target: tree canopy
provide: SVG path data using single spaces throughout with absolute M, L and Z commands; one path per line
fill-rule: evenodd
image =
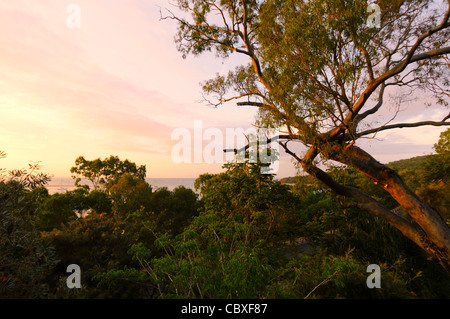
M 145 165 L 138 166 L 134 163 L 127 160 L 121 161 L 118 156 L 111 155 L 109 158 L 102 159 L 100 158 L 92 160 L 86 160 L 82 155 L 75 160 L 75 165 L 70 170 L 75 180 L 75 185 L 82 187 L 90 187 L 87 185 L 79 185 L 83 178 L 88 179 L 92 184 L 95 190 L 102 187 L 109 188 L 118 181 L 121 176 L 126 173 L 133 175 L 142 180 L 145 180 L 146 176 L 146 169 Z
M 397 173 L 379 162 L 359 146 L 359 139 L 375 137 L 378 132 L 401 128 L 410 128 L 428 125 L 439 126 L 450 125 L 447 115 L 440 121 L 426 121 L 390 124 L 405 100 L 413 98 L 416 92 L 429 96 L 429 104 L 435 107 L 446 107 L 450 96 L 448 72 L 450 1 L 377 1 L 380 26 L 369 23 L 368 2 L 359 0 L 313 1 L 291 0 L 244 1 L 226 0 L 216 1 L 194 0 L 178 0 L 178 13 L 169 12 L 162 18 L 175 20 L 179 25 L 175 40 L 178 49 L 185 57 L 189 54 L 198 55 L 210 51 L 223 58 L 236 54 L 243 56 L 242 64 L 229 73 L 204 82 L 202 89 L 216 100 L 213 105 L 234 101 L 239 105 L 257 106 L 259 110 L 258 124 L 267 127 L 277 127 L 283 133 L 276 137 L 284 150 L 294 158 L 306 172 L 322 182 L 335 193 L 355 199 L 354 205 L 389 222 L 428 253 L 450 272 L 450 230 L 439 214 L 408 188 Z M 395 201 L 413 218 L 413 223 L 392 213 L 392 207 L 387 207 L 358 188 L 341 184 L 317 164 L 322 162 L 339 163 L 357 169 L 390 194 Z M 379 114 L 388 114 L 380 126 Z M 301 152 L 292 147 L 300 144 Z M 390 105 L 392 112 L 386 112 Z
M 293 298 L 444 298 L 449 296 L 450 278 L 443 268 L 428 259 L 425 253 L 384 220 L 361 212 L 359 208 L 348 204 L 352 201 L 325 191 L 325 187 L 308 176 L 297 178 L 295 185 L 287 185 L 260 171 L 262 163 L 247 162 L 226 164 L 222 173 L 200 175 L 195 182 L 198 193 L 181 186 L 171 190 L 160 188 L 154 190 L 139 178 L 125 172 L 109 190 L 89 190 L 82 188 L 50 195 L 44 186 L 48 177 L 38 171 L 20 170 L 22 174 L 2 174 L 0 184 L 0 297 L 5 298 Z M 424 198 L 433 208 L 445 205 L 446 188 L 440 180 L 426 179 L 428 161 L 441 154 L 433 154 L 411 171 L 408 166 L 398 171 L 410 188 L 423 193 Z M 368 177 L 354 169 L 342 167 L 326 170 L 339 183 L 357 187 L 388 207 L 393 200 L 388 193 L 375 187 Z M 369 289 L 366 283 L 368 265 L 376 262 L 382 269 L 382 289 Z M 66 285 L 67 267 L 72 263 L 81 268 L 81 289 L 71 289 Z

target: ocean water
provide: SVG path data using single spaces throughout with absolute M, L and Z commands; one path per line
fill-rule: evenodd
M 158 188 L 165 187 L 169 188 L 168 189 L 168 190 L 172 190 L 179 186 L 183 186 L 187 188 L 189 188 L 195 191 L 194 184 L 196 178 L 147 178 L 146 181 L 151 185 L 154 190 Z
M 146 181 L 151 185 L 153 190 L 164 187 L 171 191 L 179 186 L 183 186 L 191 189 L 195 191 L 194 186 L 194 182 L 196 178 L 147 178 Z M 54 177 L 46 186 L 49 192 L 49 194 L 62 193 L 66 191 L 70 191 L 76 189 L 74 184 L 75 180 L 71 178 L 56 178 Z M 92 184 L 88 181 L 82 180 L 82 184 L 87 184 L 91 186 Z

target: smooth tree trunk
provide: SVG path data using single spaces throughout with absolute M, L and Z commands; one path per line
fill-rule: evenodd
M 357 169 L 385 189 L 392 196 L 420 227 L 414 225 L 404 218 L 395 214 L 368 195 L 356 188 L 340 184 L 333 179 L 325 172 L 315 166 L 309 161 L 302 161 L 301 164 L 306 171 L 321 181 L 338 194 L 355 198 L 358 207 L 372 214 L 385 220 L 398 229 L 407 237 L 413 241 L 450 273 L 450 229 L 441 216 L 422 200 L 409 188 L 395 171 L 377 161 L 370 155 L 355 145 L 344 147 L 340 145 L 335 145 L 323 155 L 331 159 Z

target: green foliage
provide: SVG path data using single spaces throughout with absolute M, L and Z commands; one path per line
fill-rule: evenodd
M 372 137 L 379 131 L 407 126 L 402 124 L 386 125 L 367 129 L 376 123 L 370 118 L 380 111 L 382 105 L 394 102 L 400 106 L 408 91 L 399 92 L 400 96 L 390 98 L 385 92 L 386 86 L 393 86 L 425 89 L 431 92 L 437 104 L 448 105 L 446 89 L 449 83 L 442 74 L 448 74 L 448 64 L 445 60 L 445 44 L 448 38 L 447 16 L 439 4 L 446 6 L 445 0 L 438 4 L 432 1 L 393 1 L 381 0 L 376 2 L 380 20 L 379 26 L 370 26 L 371 17 L 368 1 L 358 0 L 340 1 L 298 0 L 232 1 L 177 0 L 178 8 L 185 13 L 182 18 L 169 11 L 169 17 L 179 23 L 175 41 L 184 58 L 188 54 L 198 55 L 210 51 L 223 58 L 235 53 L 243 58 L 244 62 L 225 75 L 221 74 L 203 83 L 203 91 L 217 100 L 217 105 L 236 100 L 239 105 L 257 106 L 259 111 L 256 125 L 264 127 L 282 127 L 287 130 L 280 144 L 307 172 L 323 182 L 333 191 L 360 201 L 359 206 L 367 210 L 377 207 L 379 212 L 388 209 L 397 209 L 399 205 L 410 207 L 412 220 L 403 212 L 408 219 L 406 223 L 395 223 L 384 213 L 385 219 L 390 220 L 407 236 L 413 232 L 404 230 L 420 224 L 428 237 L 433 238 L 435 244 L 445 251 L 445 238 L 431 235 L 440 232 L 445 226 L 439 218 L 423 222 L 422 213 L 428 210 L 431 217 L 434 213 L 423 200 L 413 195 L 400 178 L 356 145 L 359 138 Z M 353 180 L 343 186 L 338 172 L 326 173 L 317 166 L 319 160 L 339 162 L 366 174 L 343 170 Z M 446 201 L 437 202 L 438 197 L 445 195 L 434 191 L 421 193 L 420 177 L 404 171 L 415 191 L 435 203 L 431 205 L 442 211 Z M 244 186 L 236 198 L 228 198 L 230 191 L 215 194 L 219 204 L 235 211 L 234 203 L 241 203 L 239 196 L 253 197 Z M 247 204 L 246 218 L 250 221 L 259 209 L 259 202 L 251 200 Z M 303 155 L 286 147 L 290 141 L 302 143 L 308 150 Z M 306 197 L 310 187 L 299 184 L 296 190 Z M 320 228 L 312 222 L 305 228 L 320 233 Z M 356 205 L 346 197 L 342 205 Z M 226 184 L 233 177 L 224 177 L 221 183 Z M 421 122 L 410 126 L 423 126 L 431 123 Z M 216 179 L 207 177 L 208 183 Z M 377 123 L 389 123 L 388 119 Z
M 116 212 L 124 214 L 133 212 L 142 208 L 147 211 L 150 207 L 150 200 L 152 192 L 151 186 L 139 177 L 125 172 L 123 175 L 119 177 L 117 181 L 109 187 L 109 193 L 113 202 L 113 207 Z
M 122 161 L 116 156 L 111 155 L 109 158 L 101 159 L 100 158 L 93 160 L 86 160 L 82 155 L 75 160 L 75 166 L 70 169 L 70 172 L 75 175 L 71 176 L 75 179 L 75 185 L 89 189 L 89 185 L 80 185 L 82 178 L 88 179 L 93 185 L 95 190 L 101 187 L 108 189 L 120 179 L 123 174 L 127 173 L 135 176 L 145 181 L 146 173 L 146 169 L 145 165 L 141 166 L 138 166 L 134 163 L 127 160 Z
M 178 0 L 178 5 L 179 9 L 190 14 L 192 19 L 200 27 L 191 29 L 191 25 L 187 19 L 176 18 L 179 22 L 179 29 L 175 39 L 178 50 L 183 53 L 183 58 L 190 54 L 198 55 L 204 52 L 213 52 L 218 56 L 227 58 L 232 51 L 232 47 L 239 44 L 239 38 L 227 32 L 223 32 L 223 27 L 212 24 L 210 25 L 204 23 L 210 20 L 216 13 L 212 7 L 203 1 L 195 0 Z M 221 0 L 220 4 L 223 8 L 223 13 L 231 15 L 234 13 L 242 15 L 242 10 L 234 0 Z M 251 20 L 256 22 L 257 12 L 257 5 L 258 1 L 254 0 L 246 1 L 250 10 L 248 16 Z M 191 39 L 200 39 L 205 35 L 207 35 L 203 41 L 191 41 Z M 218 41 L 225 45 L 214 45 L 214 40 Z
M 198 196 L 194 191 L 183 186 L 179 186 L 171 192 L 163 188 L 156 191 L 152 197 L 151 202 L 153 215 L 155 219 L 155 225 L 159 232 L 163 232 L 167 231 L 173 235 L 181 233 L 192 221 L 194 217 L 198 215 L 198 211 L 202 204 L 198 200 Z
M 200 175 L 194 184 L 200 190 L 202 204 L 199 215 L 182 231 L 177 234 L 162 231 L 154 221 L 145 223 L 155 236 L 154 243 L 139 242 L 131 246 L 129 252 L 140 265 L 134 269 L 127 266 L 99 275 L 104 286 L 128 280 L 144 287 L 148 297 L 155 298 L 408 298 L 445 296 L 447 292 L 443 283 L 433 283 L 432 276 L 438 272 L 444 282 L 448 282 L 448 277 L 427 260 L 422 251 L 400 234 L 396 229 L 384 222 L 353 208 L 342 209 L 342 200 L 315 187 L 305 196 L 297 195 L 287 186 L 273 180 L 272 176 L 261 175 L 258 164 L 240 163 L 225 164 L 226 172 L 217 175 L 208 174 Z M 371 263 L 378 263 L 382 268 L 382 289 L 368 289 L 366 283 L 367 275 L 366 268 Z M 366 182 L 356 173 L 346 172 L 345 181 L 359 187 Z M 164 206 L 170 192 L 162 188 L 157 197 L 160 207 Z
M 448 189 L 450 182 L 450 150 L 449 146 L 450 134 L 450 129 L 447 130 L 442 132 L 438 141 L 434 146 L 437 153 L 436 155 L 430 155 L 425 163 L 419 173 L 423 180 L 423 182 L 417 190 L 418 195 L 425 199 L 443 218 L 450 225 L 450 196 L 448 196 Z
M 112 201 L 105 192 L 95 190 L 89 193 L 85 188 L 81 188 L 63 193 L 56 193 L 44 199 L 40 205 L 37 215 L 37 224 L 41 230 L 48 231 L 66 224 L 80 216 L 84 216 L 90 212 L 95 211 L 100 213 L 105 212 L 111 212 Z
M 151 274 L 151 281 L 157 288 L 159 293 L 158 298 L 255 298 L 264 287 L 267 279 L 273 273 L 271 268 L 267 264 L 260 248 L 251 240 L 253 228 L 244 222 L 223 220 L 211 212 L 206 212 L 197 217 L 194 221 L 185 231 L 174 238 L 167 236 L 160 236 L 156 243 L 166 254 L 161 257 L 150 260 L 144 265 L 147 272 Z
M 93 190 L 88 193 L 87 199 L 88 207 L 94 211 L 94 212 L 101 213 L 111 213 L 113 208 L 112 198 L 106 193 L 102 191 L 97 190 Z
M 2 175 L 0 185 L 0 298 L 48 298 L 51 294 L 47 279 L 56 262 L 56 257 L 53 247 L 45 240 L 41 236 L 35 225 L 35 215 L 39 204 L 48 194 L 45 189 L 41 188 L 49 179 L 47 175 L 36 171 L 40 168 L 36 165 L 32 165 L 29 170 L 12 171 L 9 175 Z
M 447 298 L 450 294 L 449 275 L 428 259 L 422 251 L 390 225 L 351 206 L 351 201 L 330 194 L 307 177 L 298 178 L 295 186 L 284 185 L 269 175 L 261 174 L 261 163 L 226 163 L 223 174 L 203 174 L 194 182 L 201 196 L 181 186 L 171 191 L 163 187 L 153 192 L 150 185 L 132 174 L 123 173 L 107 191 L 80 189 L 62 194 L 49 195 L 45 188 L 39 186 L 46 181 L 37 174 L 4 176 L 0 186 L 0 295 L 7 298 L 282 298 Z M 361 188 L 388 203 L 383 194 L 376 191 L 363 175 L 348 169 L 335 169 L 329 172 L 343 184 Z M 66 285 L 66 268 L 70 263 L 79 265 L 82 272 L 82 289 L 68 289 Z M 426 172 L 423 165 L 414 171 L 401 170 L 407 181 L 418 183 L 417 190 L 426 189 L 430 191 L 434 182 L 426 182 L 422 177 Z M 368 289 L 366 267 L 373 262 L 381 266 L 382 289 Z M 88 211 L 87 215 L 79 215 L 83 211 Z
M 408 170 L 413 171 L 419 168 L 426 162 L 429 157 L 429 155 L 425 155 L 421 156 L 418 156 L 406 159 L 399 160 L 391 162 L 390 161 L 387 165 L 397 171 Z
M 439 154 L 448 154 L 450 151 L 450 129 L 448 129 L 440 133 L 440 136 L 438 141 L 434 146 L 435 151 Z
M 202 208 L 200 213 L 184 231 L 175 236 L 159 233 L 155 245 L 164 253 L 160 256 L 152 256 L 143 245 L 133 246 L 134 257 L 140 261 L 156 290 L 158 298 L 252 298 L 263 296 L 267 280 L 274 275 L 274 269 L 268 262 L 263 249 L 269 240 L 279 240 L 285 236 L 281 231 L 283 224 L 286 229 L 290 218 L 296 214 L 284 204 L 287 197 L 292 196 L 287 187 L 275 182 L 271 176 L 260 175 L 260 166 L 245 164 L 226 164 L 226 173 L 215 175 L 200 175 L 195 184 L 201 191 Z M 182 202 L 179 195 L 173 203 Z M 174 195 L 181 191 L 174 190 Z M 184 189 L 182 194 L 188 192 Z M 158 199 L 161 201 L 161 193 Z
M 428 156 L 426 162 L 424 166 L 424 178 L 425 182 L 442 182 L 447 185 L 449 185 L 450 167 L 450 129 L 446 129 L 448 130 L 442 132 L 438 141 L 434 146 L 435 151 L 436 150 L 437 154 L 433 156 Z
M 129 288 L 125 285 L 115 290 L 101 289 L 97 289 L 97 275 L 108 270 L 122 267 L 124 265 L 129 263 L 130 259 L 127 253 L 129 246 L 137 240 L 142 240 L 139 225 L 135 223 L 133 219 L 126 219 L 118 214 L 112 214 L 91 212 L 84 218 L 78 218 L 66 225 L 61 225 L 60 229 L 55 229 L 45 235 L 51 241 L 56 249 L 60 261 L 59 266 L 55 268 L 53 280 L 53 284 L 57 285 L 60 274 L 64 273 L 66 267 L 70 264 L 75 264 L 79 265 L 82 272 L 82 278 L 83 294 L 79 297 L 90 298 L 108 298 L 129 297 Z M 68 289 L 63 283 L 55 293 L 55 297 L 61 297 L 68 293 Z
M 448 190 L 450 171 L 450 165 L 449 136 L 450 128 L 441 133 L 438 141 L 434 144 L 434 148 L 437 153 L 389 163 L 390 166 L 397 170 L 408 186 L 427 202 L 431 207 L 437 211 L 448 224 L 450 224 L 450 198 L 448 195 Z
M 343 254 L 338 256 L 330 254 L 326 255 L 300 256 L 289 261 L 282 270 L 277 280 L 273 282 L 269 288 L 270 294 L 275 298 L 284 298 L 329 299 L 337 299 L 348 298 L 352 299 L 369 298 L 414 298 L 417 296 L 409 290 L 409 283 L 417 279 L 415 277 L 404 280 L 408 276 L 403 266 L 403 260 L 399 259 L 392 265 L 384 264 L 379 265 L 382 270 L 381 288 L 377 289 L 368 289 L 366 284 L 367 276 L 370 274 L 366 272 L 368 264 L 362 262 L 354 256 L 351 250 Z
M 60 262 L 54 270 L 51 282 L 55 289 L 54 296 L 62 298 L 140 298 L 153 294 L 154 285 L 150 283 L 146 274 L 138 271 L 141 260 L 132 256 L 139 255 L 136 243 L 144 243 L 155 256 L 161 255 L 154 244 L 156 237 L 155 228 L 159 232 L 177 235 L 187 227 L 197 213 L 199 207 L 198 196 L 191 190 L 180 186 L 171 192 L 163 188 L 153 192 L 151 187 L 140 177 L 127 172 L 120 175 L 112 173 L 115 179 L 111 179 L 107 190 L 88 190 L 84 188 L 62 194 L 56 194 L 48 197 L 40 207 L 40 215 L 43 226 L 50 231 L 44 234 L 56 249 Z M 73 263 L 79 265 L 82 271 L 82 292 L 75 293 L 66 287 L 60 276 L 65 271 L 64 267 Z M 57 219 L 65 212 L 70 216 L 61 222 Z M 75 214 L 82 211 L 87 215 Z
M 206 210 L 212 210 L 225 217 L 232 216 L 238 220 L 243 219 L 258 230 L 260 239 L 271 240 L 279 240 L 284 238 L 287 232 L 292 231 L 298 226 L 301 218 L 298 212 L 300 200 L 291 193 L 288 186 L 274 180 L 272 175 L 261 174 L 261 165 L 245 163 L 240 164 L 230 163 L 223 165 L 227 172 L 213 176 L 200 176 L 196 182 L 203 196 L 202 201 Z

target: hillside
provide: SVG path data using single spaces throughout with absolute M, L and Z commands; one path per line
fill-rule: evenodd
M 424 165 L 428 158 L 436 155 L 433 154 L 429 155 L 418 156 L 407 159 L 403 159 L 387 163 L 386 165 L 398 172 L 407 169 L 414 170 L 418 169 Z M 292 176 L 290 177 L 285 177 L 280 179 L 280 182 L 286 184 L 295 184 L 299 178 L 307 178 L 307 176 Z
M 397 171 L 400 171 L 406 169 L 416 170 L 417 169 L 424 165 L 428 158 L 429 158 L 436 155 L 426 155 L 422 156 L 418 156 L 407 159 L 404 159 L 391 162 L 387 163 L 388 166 Z
M 303 175 L 305 176 L 294 176 L 281 178 L 279 181 L 284 184 L 295 184 L 299 179 L 303 179 L 303 182 L 306 183 L 307 183 L 309 176 L 307 175 Z

